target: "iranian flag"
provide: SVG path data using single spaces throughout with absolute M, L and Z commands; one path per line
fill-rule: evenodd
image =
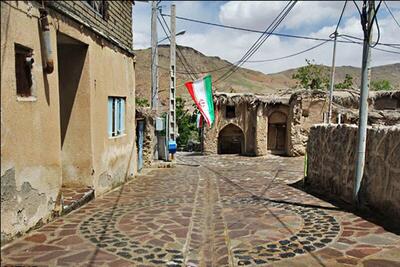
M 196 124 L 197 128 L 201 128 L 203 124 L 203 117 L 200 112 L 198 114 L 197 112 Z
M 215 118 L 213 101 L 212 92 L 212 87 L 211 76 L 207 75 L 201 79 L 191 82 L 185 83 L 185 87 L 186 86 L 192 98 L 196 104 L 202 116 L 207 123 L 210 128 L 213 123 Z

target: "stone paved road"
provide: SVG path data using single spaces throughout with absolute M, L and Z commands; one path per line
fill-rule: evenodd
M 33 266 L 242 266 L 400 266 L 400 237 L 354 215 L 338 210 L 333 206 L 288 185 L 302 177 L 303 159 L 270 156 L 262 158 L 253 158 L 234 156 L 200 156 L 180 154 L 177 168 L 152 170 L 108 194 L 20 239 L 9 244 L 1 250 L 2 266 L 16 265 Z

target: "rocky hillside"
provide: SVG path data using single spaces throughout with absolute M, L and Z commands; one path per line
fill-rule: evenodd
M 261 72 L 243 68 L 241 68 L 228 79 L 214 85 L 214 90 L 222 92 L 248 92 L 258 94 L 267 94 L 275 92 L 280 89 L 286 89 L 296 86 L 296 81 L 291 78 L 297 69 L 292 69 L 277 73 L 271 74 L 265 74 Z M 232 65 L 231 63 L 218 57 L 209 57 L 192 48 L 179 46 L 181 51 L 192 67 L 193 65 L 197 72 L 207 72 L 211 73 L 214 80 L 219 77 L 229 69 Z M 136 96 L 150 100 L 150 81 L 151 49 L 135 50 L 137 56 L 136 63 Z M 169 95 L 169 45 L 164 45 L 159 48 L 159 92 L 162 105 L 166 105 Z M 386 79 L 396 88 L 400 88 L 400 63 L 388 65 L 379 66 L 372 69 L 372 79 L 377 80 Z M 186 99 L 190 98 L 183 83 L 191 80 L 190 76 L 177 57 L 177 95 Z M 350 74 L 353 78 L 355 86 L 360 83 L 360 69 L 355 67 L 347 66 L 336 67 L 336 76 L 335 81 L 342 82 L 346 74 Z M 329 73 L 329 67 L 324 67 Z

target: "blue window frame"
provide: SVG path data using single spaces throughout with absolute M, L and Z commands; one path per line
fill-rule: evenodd
M 108 133 L 109 137 L 113 137 L 123 135 L 125 132 L 125 105 L 126 99 L 123 97 L 108 97 Z

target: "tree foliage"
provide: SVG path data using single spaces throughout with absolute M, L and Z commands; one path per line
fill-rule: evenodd
M 334 85 L 335 89 L 351 89 L 353 86 L 353 77 L 351 75 L 347 74 L 346 73 L 344 81 L 340 83 L 338 83 Z
M 371 82 L 371 89 L 377 91 L 385 91 L 392 90 L 393 88 L 389 81 L 387 80 L 376 80 Z
M 315 64 L 315 61 L 307 59 L 306 60 L 307 65 L 299 68 L 292 76 L 293 79 L 297 79 L 298 81 L 297 87 L 301 87 L 305 89 L 310 89 L 312 90 L 328 88 L 329 84 L 329 79 L 327 74 L 325 70 L 320 66 Z
M 179 136 L 177 139 L 177 145 L 181 147 L 186 147 L 189 140 L 194 140 L 198 141 L 199 137 L 198 130 L 196 124 L 196 112 L 190 113 L 189 114 L 189 110 L 185 108 L 186 101 L 180 97 L 176 97 L 176 119 L 179 131 Z
M 136 105 L 140 107 L 149 107 L 150 105 L 148 100 L 144 98 L 142 98 L 136 97 L 135 100 Z

